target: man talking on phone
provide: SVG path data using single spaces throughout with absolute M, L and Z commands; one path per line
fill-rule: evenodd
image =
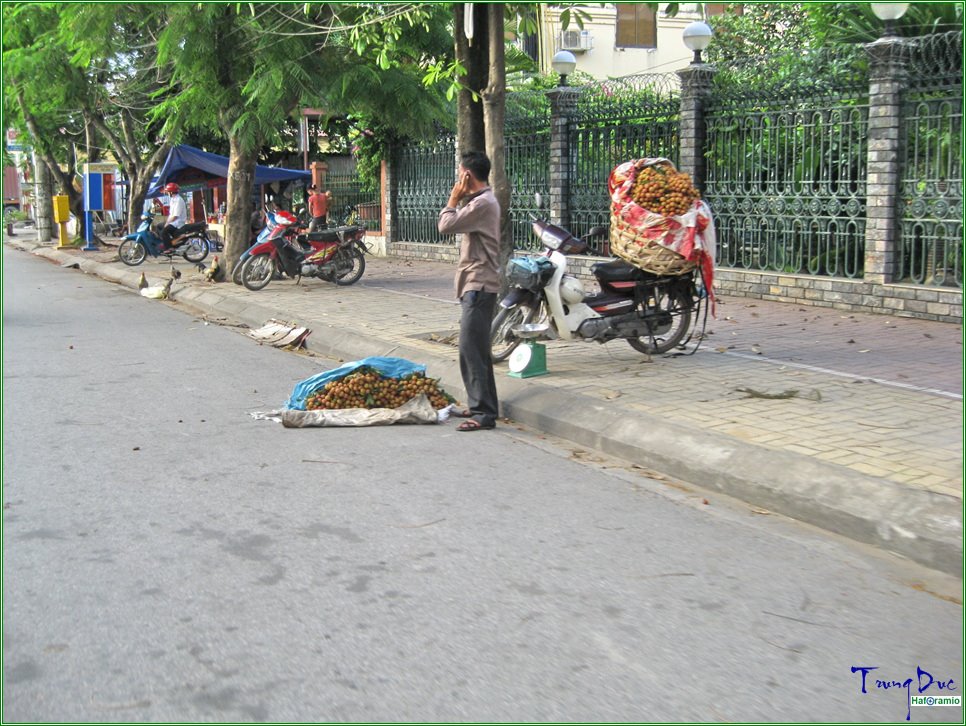
M 461 302 L 461 317 L 459 341 L 460 367 L 469 408 L 454 415 L 467 419 L 456 430 L 464 432 L 494 429 L 498 415 L 498 400 L 490 348 L 490 330 L 500 285 L 500 205 L 488 183 L 491 164 L 486 155 L 480 152 L 462 153 L 455 183 L 446 206 L 439 214 L 438 229 L 441 234 L 462 234 L 459 259 L 455 280 L 456 295 Z

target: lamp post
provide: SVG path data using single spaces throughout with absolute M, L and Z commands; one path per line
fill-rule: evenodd
M 684 28 L 683 35 L 683 41 L 687 48 L 695 53 L 691 64 L 702 64 L 701 51 L 707 47 L 712 39 L 713 31 L 707 24 L 701 21 L 695 21 Z
M 894 3 L 887 2 L 885 3 L 870 3 L 873 12 L 880 20 L 884 21 L 884 29 L 881 37 L 897 37 L 896 21 L 904 15 L 908 8 L 909 3 L 894 2 Z
M 570 52 L 565 50 L 561 50 L 556 52 L 551 61 L 551 65 L 554 71 L 559 74 L 559 86 L 567 86 L 567 76 L 574 72 L 576 65 L 576 57 Z

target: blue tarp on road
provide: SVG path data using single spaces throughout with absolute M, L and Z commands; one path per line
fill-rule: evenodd
M 147 194 L 148 198 L 162 195 L 165 183 L 176 182 L 183 186 L 194 185 L 212 187 L 226 185 L 229 157 L 206 152 L 191 146 L 180 145 L 172 148 L 158 176 L 153 180 Z M 311 171 L 306 171 L 258 165 L 256 169 L 254 185 L 260 185 L 283 181 L 302 180 L 310 183 L 312 176 Z

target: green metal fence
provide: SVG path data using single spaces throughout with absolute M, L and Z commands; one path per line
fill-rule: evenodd
M 707 175 L 703 192 L 714 213 L 718 237 L 718 263 L 721 267 L 856 279 L 864 275 L 869 101 L 868 57 L 862 45 L 832 47 L 809 53 L 760 57 L 718 67 L 705 108 Z M 903 148 L 898 224 L 901 238 L 895 279 L 913 284 L 962 288 L 963 270 L 962 211 L 962 31 L 909 40 L 908 75 L 902 112 Z M 569 227 L 578 236 L 610 220 L 606 180 L 612 168 L 626 159 L 663 156 L 678 162 L 679 94 L 676 74 L 654 74 L 615 79 L 579 87 L 576 113 L 569 123 Z M 512 188 L 513 239 L 517 248 L 534 248 L 528 223 L 536 191 L 548 199 L 550 184 L 550 105 L 545 92 L 508 93 L 506 125 L 506 165 Z M 452 134 L 402 146 L 396 159 L 398 240 L 443 243 L 435 228 L 436 215 L 452 184 L 455 153 Z M 607 254 L 606 244 L 591 252 Z
M 963 288 L 962 168 L 963 94 L 962 58 L 963 34 L 957 31 L 919 38 L 910 44 L 907 85 L 903 114 L 904 153 L 899 208 L 901 243 L 897 264 L 897 279 L 917 284 Z
M 762 58 L 718 68 L 707 110 L 707 178 L 704 193 L 714 213 L 718 238 L 718 263 L 726 267 L 854 278 L 862 277 L 864 260 L 868 95 L 867 63 L 860 47 L 813 53 L 804 58 L 790 55 Z
M 395 164 L 396 202 L 396 240 L 421 243 L 452 244 L 452 238 L 440 235 L 437 229 L 437 221 L 440 209 L 444 206 L 455 180 L 456 163 L 455 138 L 452 134 L 443 133 L 436 139 L 404 144 L 398 148 Z
M 379 191 L 364 191 L 356 170 L 356 160 L 350 155 L 328 155 L 325 160 L 328 166 L 325 184 L 325 189 L 331 191 L 333 197 L 328 217 L 330 223 L 340 221 L 345 214 L 348 206 L 355 206 L 358 212 L 358 221 L 365 224 L 367 228 L 377 230 L 381 228 Z
M 435 226 L 439 211 L 445 203 L 454 182 L 456 159 L 455 136 L 444 131 L 434 140 L 411 141 L 398 147 L 395 165 L 396 185 L 396 238 L 401 241 L 437 244 L 451 244 L 453 238 L 440 236 Z M 549 163 L 550 157 L 549 104 L 543 92 L 508 93 L 506 108 L 505 157 L 506 171 L 511 184 L 511 218 L 513 239 L 517 245 L 525 246 L 530 238 L 530 213 L 536 212 L 535 194 L 540 193 L 546 201 L 549 193 Z
M 539 216 L 547 212 L 537 208 L 535 195 L 540 193 L 545 207 L 549 202 L 550 180 L 550 104 L 545 92 L 541 91 L 512 92 L 507 95 L 505 131 L 505 160 L 508 179 L 511 185 L 511 201 L 510 216 L 514 246 L 519 249 L 533 249 L 539 247 L 531 232 L 531 214 Z
M 666 157 L 677 163 L 679 146 L 678 139 L 679 115 L 678 81 L 676 74 L 641 74 L 587 85 L 580 88 L 576 116 L 571 122 L 569 143 L 572 167 L 568 226 L 577 237 L 584 236 L 593 226 L 609 226 L 609 204 L 607 180 L 613 168 L 624 161 L 647 157 Z M 608 243 L 595 240 L 592 253 L 608 255 Z

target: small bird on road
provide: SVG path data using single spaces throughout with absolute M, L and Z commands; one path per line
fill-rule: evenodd
M 199 272 L 204 273 L 205 273 L 207 269 L 203 262 L 197 262 L 199 263 L 195 263 L 195 267 L 197 268 Z
M 181 279 L 180 278 L 182 274 L 173 264 L 171 267 L 171 275 L 173 280 Z
M 146 279 L 145 274 L 142 272 L 139 278 L 138 283 L 138 289 L 143 290 L 148 287 L 148 283 Z

